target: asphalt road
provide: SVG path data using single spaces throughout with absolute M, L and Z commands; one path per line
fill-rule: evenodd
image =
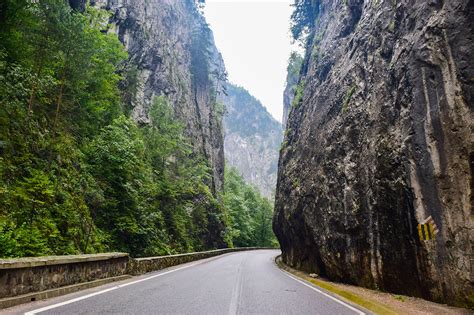
M 91 289 L 49 300 L 34 302 L 7 310 L 10 313 L 41 314 L 299 314 L 363 314 L 363 312 L 323 292 L 318 288 L 301 281 L 282 271 L 275 265 L 274 259 L 280 252 L 276 250 L 258 250 L 233 253 L 183 265 L 138 277 L 122 282 Z

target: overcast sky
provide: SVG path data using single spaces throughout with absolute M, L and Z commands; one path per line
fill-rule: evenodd
M 216 43 L 223 56 L 229 76 L 230 81 L 245 88 L 253 95 L 262 102 L 275 119 L 282 121 L 283 93 L 286 76 L 286 67 L 291 50 L 296 48 L 291 43 L 289 30 L 290 16 L 292 11 L 291 0 L 206 0 L 205 16 L 213 31 Z

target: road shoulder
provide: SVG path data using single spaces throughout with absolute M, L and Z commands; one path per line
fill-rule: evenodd
M 350 285 L 332 282 L 326 280 L 321 278 L 313 278 L 307 273 L 292 268 L 282 263 L 280 255 L 274 259 L 279 268 L 288 273 L 314 285 L 326 292 L 342 300 L 367 310 L 371 313 L 387 315 L 398 314 L 432 314 L 436 315 L 465 314 L 472 314 L 469 310 L 436 303 L 418 298 L 392 294 Z

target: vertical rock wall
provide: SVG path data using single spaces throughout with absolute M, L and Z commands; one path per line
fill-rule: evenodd
M 287 76 L 285 89 L 283 95 L 283 109 L 282 124 L 285 129 L 286 127 L 290 110 L 294 97 L 296 84 L 298 83 L 298 76 L 293 76 L 288 73 Z
M 222 91 L 226 75 L 223 60 L 214 43 L 213 36 L 204 18 L 199 12 L 194 0 L 157 0 L 153 1 L 135 0 L 100 0 L 91 2 L 96 6 L 106 8 L 112 13 L 112 23 L 116 28 L 110 31 L 116 32 L 129 54 L 129 64 L 130 74 L 123 88 L 130 91 L 128 100 L 132 116 L 138 123 L 147 123 L 149 109 L 154 96 L 165 95 L 172 103 L 177 117 L 186 124 L 186 132 L 192 142 L 195 152 L 203 155 L 208 161 L 213 173 L 211 187 L 214 193 L 221 190 L 223 186 L 224 158 L 223 147 L 222 114 L 217 111 L 215 104 L 218 96 Z
M 299 78 L 299 76 L 303 60 L 301 56 L 296 52 L 292 52 L 291 56 L 290 56 L 287 68 L 286 85 L 283 94 L 283 111 L 282 122 L 283 128 L 286 128 L 288 118 L 295 94 Z
M 470 0 L 382 0 L 374 1 L 352 0 L 321 0 L 320 11 L 307 52 L 300 81 L 305 86 L 302 101 L 291 109 L 284 146 L 280 154 L 274 223 L 274 230 L 281 244 L 284 261 L 292 266 L 315 271 L 334 280 L 460 305 L 473 307 L 473 197 L 474 141 L 473 136 L 474 78 L 474 2 Z M 439 230 L 434 240 L 420 241 L 416 227 L 431 215 Z

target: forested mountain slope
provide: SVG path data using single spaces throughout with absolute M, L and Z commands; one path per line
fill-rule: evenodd
M 293 18 L 293 34 L 297 39 L 307 37 L 305 58 L 296 94 L 287 124 L 285 141 L 280 156 L 274 222 L 274 230 L 281 244 L 284 261 L 293 266 L 308 269 L 335 280 L 460 305 L 473 307 L 472 241 L 473 235 L 473 107 L 474 2 L 468 0 L 428 1 L 298 0 Z
M 268 198 L 273 199 L 276 182 L 276 176 L 278 160 L 278 152 L 282 139 L 282 129 L 281 124 L 270 115 L 262 104 L 245 89 L 228 83 L 226 89 L 226 94 L 222 96 L 222 101 L 226 109 L 226 113 L 224 117 L 224 126 L 225 138 L 224 143 L 226 160 L 229 165 L 239 170 L 246 182 L 258 188 L 262 194 Z
M 224 168 L 222 120 L 223 110 L 216 102 L 225 79 L 225 71 L 222 60 L 214 44 L 212 34 L 194 1 L 140 1 L 116 2 L 92 1 L 93 6 L 86 8 L 85 1 L 71 1 L 75 11 L 63 0 L 28 1 L 24 0 L 6 0 L 0 6 L 0 256 L 22 256 L 97 252 L 109 250 L 130 252 L 133 256 L 154 255 L 221 247 L 232 245 L 231 235 L 228 231 L 229 217 L 219 196 L 223 187 Z

